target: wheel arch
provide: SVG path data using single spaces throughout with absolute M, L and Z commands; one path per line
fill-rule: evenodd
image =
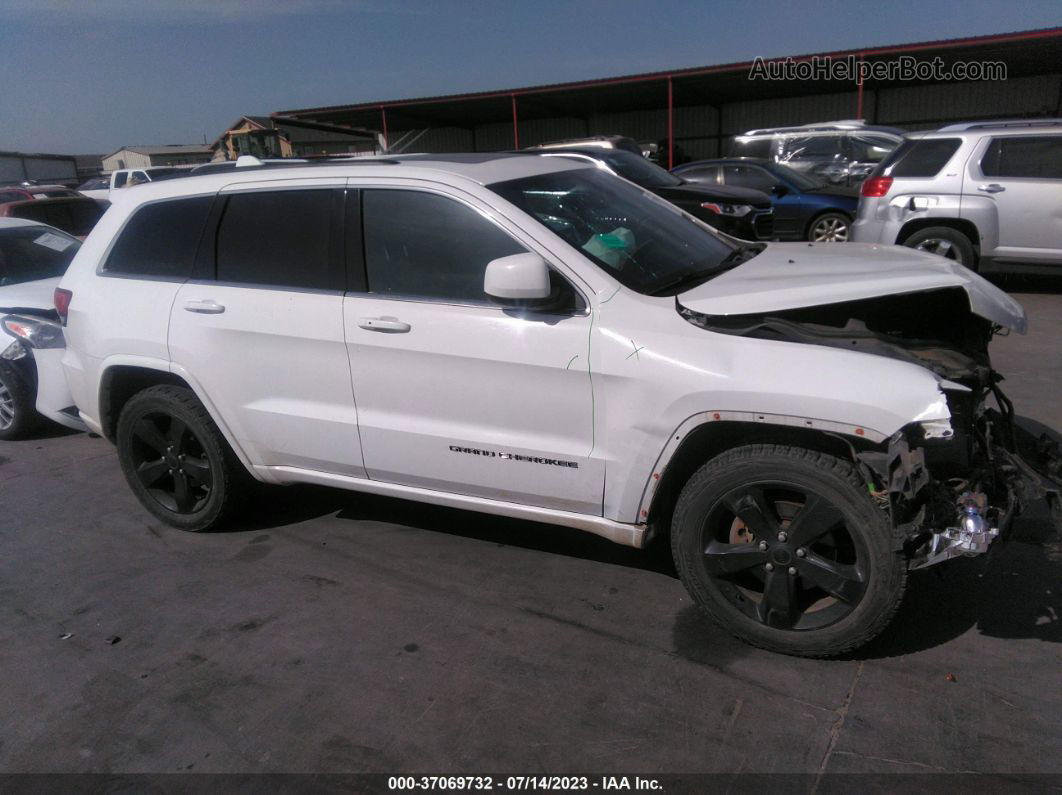
M 238 443 L 212 403 L 202 392 L 193 381 L 182 373 L 145 363 L 132 364 L 126 363 L 116 363 L 108 366 L 102 371 L 100 379 L 99 402 L 100 423 L 104 436 L 112 443 L 116 442 L 118 419 L 124 406 L 132 396 L 149 387 L 167 384 L 189 389 L 202 404 L 222 434 L 232 451 L 249 472 L 261 479 L 261 475 L 257 473 L 249 457 Z
M 895 245 L 902 245 L 904 240 L 914 234 L 927 228 L 938 227 L 948 228 L 961 233 L 968 238 L 976 253 L 980 253 L 981 241 L 980 233 L 977 226 L 971 221 L 960 218 L 939 218 L 928 217 L 910 220 L 900 228 L 895 241 Z
M 834 427 L 834 423 L 818 423 L 821 427 L 809 427 L 768 421 L 729 420 L 715 421 L 708 420 L 672 434 L 671 441 L 678 442 L 670 451 L 664 450 L 642 497 L 640 515 L 648 526 L 647 541 L 659 535 L 666 537 L 670 535 L 671 518 L 678 496 L 686 482 L 704 463 L 732 449 L 753 444 L 773 444 L 800 447 L 850 460 L 855 452 L 877 448 L 883 440 L 882 435 L 865 429 Z

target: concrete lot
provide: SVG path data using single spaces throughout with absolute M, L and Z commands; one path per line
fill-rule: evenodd
M 665 550 L 632 551 L 573 531 L 326 490 L 286 488 L 256 507 L 249 531 L 189 535 L 158 525 L 132 498 L 107 441 L 57 432 L 49 437 L 0 447 L 0 771 L 448 772 L 465 774 L 602 772 L 899 772 L 1062 773 L 1062 553 L 1040 505 L 1020 519 L 1018 537 L 986 570 L 973 559 L 913 577 L 901 615 L 887 634 L 854 659 L 809 662 L 754 650 L 728 637 L 699 614 L 676 579 Z M 1055 285 L 1012 283 L 1033 317 L 1031 335 L 1000 340 L 995 357 L 1020 414 L 1062 430 L 1062 296 Z

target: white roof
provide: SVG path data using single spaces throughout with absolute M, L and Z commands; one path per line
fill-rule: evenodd
M 154 199 L 213 193 L 228 185 L 328 177 L 396 177 L 437 179 L 443 174 L 484 185 L 533 175 L 583 169 L 587 168 L 586 164 L 561 158 L 544 158 L 537 154 L 495 153 L 473 154 L 439 154 L 363 157 L 278 167 L 235 169 L 141 184 L 112 191 L 109 198 L 114 204 L 123 204 L 131 200 L 137 203 Z

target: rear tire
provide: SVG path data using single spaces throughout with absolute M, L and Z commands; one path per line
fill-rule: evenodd
M 722 627 L 750 644 L 781 653 L 811 657 L 835 656 L 866 644 L 886 627 L 900 605 L 906 582 L 906 564 L 893 548 L 890 524 L 884 511 L 873 502 L 861 475 L 850 462 L 807 449 L 772 445 L 752 445 L 731 450 L 708 462 L 691 477 L 679 496 L 672 522 L 672 550 L 678 574 L 695 601 Z
M 965 234 L 949 227 L 930 227 L 921 230 L 909 236 L 903 241 L 903 245 L 950 259 L 976 272 L 977 268 L 977 256 L 973 244 Z
M 38 426 L 43 418 L 35 410 L 36 396 L 33 390 L 7 362 L 0 362 L 0 440 L 9 441 L 26 437 Z
M 124 475 L 133 492 L 148 511 L 165 523 L 176 528 L 194 532 L 218 529 L 230 519 L 252 480 L 201 403 L 188 388 L 161 384 L 144 390 L 131 397 L 120 413 L 117 430 L 118 455 Z

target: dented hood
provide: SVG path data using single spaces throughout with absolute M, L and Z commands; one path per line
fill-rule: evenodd
M 750 260 L 678 296 L 680 305 L 706 315 L 748 315 L 948 288 L 959 287 L 966 291 L 972 313 L 1005 327 L 1024 334 L 1027 327 L 1025 312 L 1019 303 L 980 276 L 950 260 L 906 247 L 855 243 L 772 243 Z

